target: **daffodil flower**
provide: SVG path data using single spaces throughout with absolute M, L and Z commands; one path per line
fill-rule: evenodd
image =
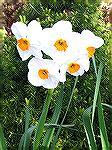
M 75 48 L 77 52 L 78 47 L 77 49 L 76 46 L 77 48 L 77 39 L 79 38 L 79 34 L 74 32 L 72 32 L 72 26 L 70 22 L 69 21 L 65 21 L 61 20 L 54 24 L 52 28 L 47 28 L 43 29 L 42 33 L 43 37 L 42 42 L 43 48 L 42 48 L 44 53 L 50 56 L 56 63 L 61 64 L 62 64 L 68 60 L 71 56 L 75 55 Z M 73 51 L 74 49 L 74 53 Z
M 21 22 L 17 22 L 12 25 L 11 29 L 17 40 L 17 47 L 19 54 L 22 59 L 22 60 L 26 60 L 27 59 L 32 55 L 38 58 L 41 58 L 42 56 L 41 49 L 41 45 L 40 41 L 42 29 L 40 23 L 39 23 L 35 20 L 31 21 L 28 25 L 28 26 L 25 24 Z
M 82 76 L 86 70 L 86 72 L 89 70 L 90 62 L 88 57 L 86 55 L 85 57 L 75 58 L 72 60 L 68 60 L 70 61 L 66 63 L 62 65 L 61 64 L 60 70 L 60 74 L 62 74 L 62 77 L 65 73 L 66 75 L 66 71 L 67 72 L 72 75 L 75 76 Z
M 91 31 L 87 30 L 83 30 L 81 34 L 82 41 L 82 45 L 84 46 L 88 53 L 88 57 L 91 58 L 94 54 L 96 50 L 96 48 L 97 48 L 101 47 L 104 43 L 104 40 L 103 39 L 99 37 L 94 35 Z
M 60 80 L 59 77 L 60 77 L 59 72 L 59 65 L 54 62 L 53 60 L 43 59 L 38 59 L 34 57 L 34 58 L 31 59 L 28 64 L 29 71 L 28 74 L 28 79 L 31 84 L 35 86 L 43 86 L 45 88 L 49 89 L 56 88 Z

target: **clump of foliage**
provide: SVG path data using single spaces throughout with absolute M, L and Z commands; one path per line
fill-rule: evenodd
M 25 111 L 26 99 L 29 100 L 31 116 L 30 119 L 30 124 L 35 124 L 40 116 L 46 95 L 46 91 L 43 87 L 39 88 L 33 86 L 28 82 L 27 78 L 27 74 L 28 70 L 27 65 L 28 61 L 22 62 L 20 58 L 16 49 L 16 42 L 14 36 L 7 36 L 4 41 L 4 44 L 2 58 L 2 65 L 1 69 L 2 75 L 1 87 L 2 97 L 1 96 L 2 104 L 1 120 L 4 130 L 5 136 L 7 140 L 7 144 L 9 149 L 14 150 L 18 148 L 18 144 L 22 134 L 24 133 L 24 115 Z M 109 91 L 109 60 L 108 58 L 110 41 L 109 41 L 111 34 L 110 30 L 108 29 L 103 21 L 102 14 L 101 10 L 98 7 L 99 3 L 82 1 L 53 1 L 51 0 L 49 4 L 48 1 L 41 0 L 38 4 L 34 1 L 27 4 L 24 8 L 20 17 L 19 15 L 17 21 L 22 21 L 25 23 L 27 23 L 34 19 L 41 22 L 42 27 L 51 27 L 55 23 L 60 20 L 67 20 L 71 22 L 73 26 L 73 31 L 80 32 L 85 29 L 89 29 L 97 35 L 103 38 L 105 42 L 104 46 L 98 49 L 96 53 L 96 61 L 97 67 L 101 59 L 105 64 L 105 66 L 102 78 L 101 89 L 102 101 L 106 103 L 111 104 L 111 99 Z M 96 79 L 92 62 L 91 67 L 89 71 L 84 75 L 80 78 L 73 96 L 72 102 L 65 121 L 64 124 L 75 124 L 74 130 L 68 130 L 63 128 L 56 146 L 58 149 L 79 149 L 88 149 L 88 146 L 85 133 L 83 126 L 82 119 L 82 114 L 84 110 L 92 104 L 94 94 L 95 84 Z M 70 93 L 74 78 L 69 78 L 69 74 L 67 78 L 66 88 L 67 86 L 64 96 L 62 111 L 61 115 L 59 119 L 59 123 L 61 122 L 67 106 Z M 48 114 L 48 123 L 53 113 L 55 101 L 59 93 L 58 92 L 59 87 L 57 87 L 54 92 L 50 108 Z M 105 112 L 106 123 L 108 132 L 108 136 L 110 136 L 112 125 L 109 120 L 111 120 L 110 113 L 107 109 Z M 96 124 L 96 133 L 99 149 L 102 147 L 99 141 L 99 133 L 97 127 L 98 122 L 96 118 L 95 122 Z

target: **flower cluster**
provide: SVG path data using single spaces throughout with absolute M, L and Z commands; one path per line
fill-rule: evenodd
M 29 82 L 35 86 L 42 86 L 49 89 L 57 87 L 58 83 L 61 82 L 65 82 L 66 80 L 66 72 L 74 76 L 80 76 L 84 74 L 84 72 L 89 70 L 89 66 L 90 62 L 89 59 L 94 55 L 96 48 L 98 48 L 103 45 L 104 41 L 99 37 L 95 36 L 91 31 L 87 30 L 83 30 L 82 33 L 73 32 L 72 28 L 72 24 L 68 21 L 62 21 L 64 20 L 59 21 L 56 23 L 50 28 L 48 28 L 42 29 L 40 23 L 35 20 L 33 20 L 27 25 L 21 22 L 17 22 L 12 25 L 11 29 L 17 40 L 17 47 L 20 57 L 24 60 L 28 59 L 31 55 L 35 56 L 29 61 L 28 66 L 29 70 L 28 74 L 28 78 Z M 43 54 L 49 55 L 49 59 L 43 59 Z

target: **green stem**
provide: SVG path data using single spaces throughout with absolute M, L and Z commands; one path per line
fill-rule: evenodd
M 96 76 L 97 78 L 97 71 L 95 58 L 93 55 L 92 60 L 95 71 Z
M 65 119 L 69 108 L 71 103 L 72 98 L 74 91 L 75 88 L 78 80 L 78 78 L 77 76 L 73 86 L 70 98 L 66 111 L 62 121 L 59 128 L 58 129 L 57 133 L 54 139 L 53 146 L 52 144 L 51 150 L 54 150 L 55 149 L 55 145 L 58 139 L 58 137 L 62 128 L 62 125 Z
M 53 91 L 54 90 L 48 90 L 48 93 L 44 104 L 42 113 L 40 117 L 38 125 L 36 129 L 35 138 L 34 145 L 33 146 L 33 150 L 38 150 L 39 148 L 38 149 L 40 142 L 43 132 L 44 126 L 46 119 L 47 114 L 51 99 Z
M 92 123 L 93 125 L 95 111 L 96 106 L 98 97 L 100 84 L 101 80 L 102 71 L 103 67 L 103 65 L 101 62 L 100 64 L 98 72 L 98 76 L 96 72 L 97 78 L 95 90 L 93 103 L 92 116 Z
M 50 123 L 51 124 L 57 124 L 61 111 L 62 105 L 63 96 L 64 92 L 64 84 L 61 84 L 61 87 L 59 88 L 61 88 L 59 96 L 57 100 L 56 99 L 56 104 L 53 116 L 52 115 L 52 119 Z M 43 141 L 43 144 L 42 144 L 46 149 L 46 147 L 49 148 L 50 143 L 52 139 L 55 128 L 49 128 L 47 131 Z

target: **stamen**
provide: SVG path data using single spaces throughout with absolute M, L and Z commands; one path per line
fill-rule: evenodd
M 30 41 L 26 38 L 22 38 L 17 41 L 19 48 L 23 51 L 25 51 L 29 49 L 30 45 Z
M 89 59 L 90 58 L 94 55 L 95 51 L 95 47 L 89 47 L 87 48 L 88 54 Z
M 69 63 L 68 69 L 69 73 L 73 74 L 73 73 L 77 72 L 80 68 L 80 65 L 76 63 L 71 63 L 70 65 Z
M 62 39 L 57 40 L 54 44 L 54 45 L 58 51 L 64 51 L 65 52 L 66 51 L 68 46 L 66 41 Z
M 48 79 L 49 75 L 49 74 L 48 70 L 44 69 L 40 69 L 38 72 L 39 77 L 44 80 L 47 79 Z

